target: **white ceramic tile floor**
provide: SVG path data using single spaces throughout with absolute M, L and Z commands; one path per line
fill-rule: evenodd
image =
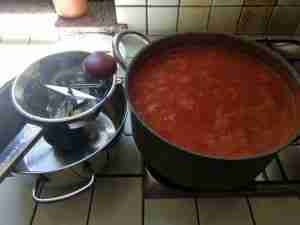
M 142 225 L 142 178 L 103 178 L 101 179 L 97 179 L 97 182 L 94 195 L 93 203 L 91 211 L 89 225 L 96 225 L 100 224 L 113 225 L 117 224 L 136 225 Z
M 122 175 L 126 174 L 137 175 L 141 175 L 143 171 L 141 157 L 141 155 L 134 142 L 133 137 L 129 136 L 122 135 L 120 139 L 120 142 L 116 143 L 116 145 L 112 147 L 112 151 L 110 151 L 110 160 L 107 168 L 102 172 L 99 173 L 101 174 L 107 174 Z
M 195 204 L 195 200 L 193 199 L 149 199 L 145 201 L 145 225 L 197 225 L 197 214 Z
M 298 225 L 300 220 L 300 216 L 299 212 L 300 208 L 300 202 L 299 198 L 295 197 L 276 198 L 250 198 L 250 200 L 255 220 L 257 225 L 281 225 L 285 224 L 292 225 Z
M 34 210 L 35 203 L 33 201 L 31 197 L 31 191 L 34 180 L 27 177 L 17 176 L 19 177 L 11 177 L 6 179 L 0 186 L 0 225 L 28 225 Z
M 88 191 L 72 198 L 64 201 L 50 204 L 39 204 L 38 208 L 33 221 L 33 225 L 54 225 L 52 224 L 59 225 L 86 225 L 88 217 L 88 213 L 89 209 L 88 206 L 90 201 L 91 195 L 91 190 Z
M 252 225 L 249 211 L 246 199 L 244 198 L 202 198 L 198 199 L 199 211 L 199 216 L 200 224 L 205 225 Z

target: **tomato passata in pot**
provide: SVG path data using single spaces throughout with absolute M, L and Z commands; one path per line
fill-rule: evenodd
M 210 156 L 218 156 L 232 158 L 244 157 L 266 152 L 273 148 L 287 143 L 290 135 L 293 131 L 296 113 L 294 96 L 290 93 L 290 89 L 281 77 L 280 73 L 254 56 L 239 49 L 232 49 L 222 45 L 192 46 L 174 47 L 163 51 L 153 57 L 145 57 L 140 65 L 133 72 L 130 77 L 129 93 L 135 110 L 145 123 L 160 136 L 168 140 L 169 142 L 193 152 Z

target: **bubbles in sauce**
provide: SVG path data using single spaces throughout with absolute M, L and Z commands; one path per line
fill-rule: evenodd
M 145 59 L 130 76 L 129 94 L 135 109 L 144 121 L 148 125 L 162 137 L 175 144 L 191 151 L 216 156 L 220 156 L 232 158 L 253 155 L 264 152 L 287 142 L 293 130 L 293 125 L 295 118 L 295 111 L 294 98 L 285 82 L 273 68 L 250 55 L 242 51 L 228 49 L 224 47 L 197 47 L 192 46 L 169 49 Z

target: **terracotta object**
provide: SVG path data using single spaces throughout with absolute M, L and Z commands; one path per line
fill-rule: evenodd
M 62 17 L 69 18 L 74 18 L 82 16 L 86 14 L 88 9 L 88 5 L 87 0 L 53 0 L 53 3 L 57 14 Z

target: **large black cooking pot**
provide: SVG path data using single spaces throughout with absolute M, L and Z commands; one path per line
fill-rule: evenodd
M 169 183 L 178 185 L 183 187 L 197 189 L 211 189 L 218 188 L 231 189 L 240 187 L 249 183 L 259 174 L 274 157 L 277 152 L 283 149 L 294 140 L 299 132 L 299 124 L 295 124 L 295 131 L 290 136 L 289 141 L 283 146 L 279 146 L 262 154 L 250 155 L 246 157 L 234 158 L 229 158 L 210 156 L 198 153 L 194 153 L 171 143 L 162 137 L 147 125 L 135 110 L 134 106 L 130 104 L 132 117 L 132 121 L 133 135 L 138 147 L 143 154 L 144 160 L 146 164 L 151 170 Z M 229 45 L 233 48 L 239 48 L 252 54 L 278 71 L 282 71 L 282 76 L 286 76 L 285 80 L 289 86 L 293 95 L 297 95 L 299 87 L 299 79 L 295 70 L 280 56 L 269 49 L 251 41 L 247 41 L 237 37 L 225 34 L 199 33 L 193 33 L 179 34 L 167 37 L 154 42 L 150 43 L 146 37 L 136 32 L 126 31 L 115 36 L 114 41 L 114 53 L 120 64 L 127 72 L 126 82 L 127 96 L 130 103 L 132 102 L 128 88 L 130 85 L 130 77 L 137 66 L 141 66 L 144 58 L 150 56 L 154 57 L 160 51 L 178 46 L 193 45 L 202 45 L 200 46 L 219 44 Z M 137 36 L 148 45 L 138 53 L 129 66 L 127 66 L 118 49 L 120 42 L 129 35 Z

